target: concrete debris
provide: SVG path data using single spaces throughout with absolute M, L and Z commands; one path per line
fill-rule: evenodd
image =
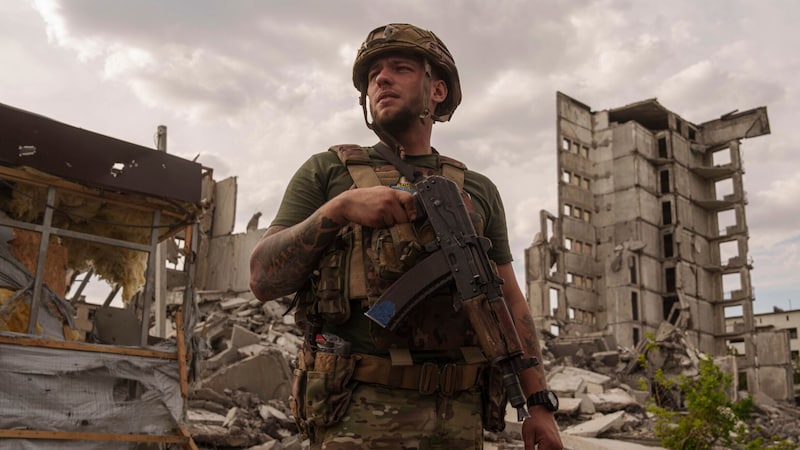
M 200 449 L 301 450 L 309 449 L 309 441 L 299 434 L 287 404 L 291 383 L 291 365 L 302 342 L 301 332 L 294 326 L 293 314 L 286 314 L 292 299 L 284 298 L 262 303 L 248 293 L 229 294 L 203 293 L 199 300 L 201 319 L 195 330 L 205 343 L 198 370 L 189 395 L 188 429 Z M 658 346 L 641 345 L 635 349 L 616 348 L 599 335 L 560 341 L 556 337 L 543 342 L 549 387 L 558 393 L 561 404 L 556 416 L 567 449 L 646 449 L 661 448 L 653 432 L 655 420 L 645 409 L 651 399 L 649 392 L 638 389 L 645 378 L 651 380 L 659 368 L 669 377 L 697 374 L 700 355 L 688 344 L 681 330 L 666 323 L 655 335 Z M 765 439 L 781 438 L 794 443 L 800 442 L 800 433 L 796 426 L 800 418 L 800 408 L 780 403 L 762 395 L 756 396 L 751 428 L 758 427 Z M 501 433 L 486 433 L 486 449 L 523 449 L 520 423 L 516 421 L 516 411 L 509 407 L 507 411 L 506 430 Z M 643 357 L 647 362 L 645 369 L 639 364 Z M 675 405 L 680 407 L 680 399 L 676 398 Z

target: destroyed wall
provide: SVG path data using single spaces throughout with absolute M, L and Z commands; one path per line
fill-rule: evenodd
M 176 336 L 169 340 L 148 335 L 155 290 L 158 242 L 182 233 L 184 241 L 192 241 L 194 220 L 200 213 L 200 179 L 206 175 L 199 164 L 48 119 L 38 115 L 0 104 L 0 304 L 0 379 L 0 409 L 7 413 L 0 424 L 4 448 L 110 448 L 136 448 L 137 442 L 188 444 L 191 439 L 182 432 L 186 398 L 186 347 L 192 339 L 184 339 L 181 310 L 177 314 Z M 101 302 L 87 303 L 79 288 L 69 300 L 65 296 L 81 271 L 86 281 L 92 273 L 123 290 L 125 320 L 113 322 L 114 336 L 129 335 L 126 348 L 101 338 L 105 316 Z M 187 309 L 188 327 L 192 327 L 193 295 L 189 288 L 180 309 Z M 187 274 L 192 272 L 193 247 L 185 247 Z
M 752 317 L 752 292 L 745 211 L 746 197 L 743 186 L 740 140 L 770 133 L 765 107 L 728 115 L 699 125 L 688 122 L 651 99 L 618 108 L 597 112 L 559 92 L 557 96 L 557 129 L 558 215 L 540 212 L 542 231 L 535 237 L 533 245 L 526 251 L 526 278 L 528 299 L 539 328 L 563 337 L 608 334 L 622 347 L 634 349 L 665 320 L 684 331 L 691 346 L 713 355 L 726 355 L 733 342 L 744 342 L 745 352 L 738 357 L 738 370 L 755 381 L 751 386 L 759 390 L 776 381 L 768 388 L 777 399 L 788 399 L 792 390 L 784 381 L 791 366 L 788 355 L 779 360 L 758 361 Z M 744 317 L 744 326 L 734 330 L 726 329 L 724 320 L 737 312 Z

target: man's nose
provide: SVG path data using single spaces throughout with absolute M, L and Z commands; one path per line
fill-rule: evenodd
M 384 85 L 390 83 L 392 79 L 390 71 L 388 68 L 384 68 L 379 71 L 375 77 L 375 83 L 378 85 Z

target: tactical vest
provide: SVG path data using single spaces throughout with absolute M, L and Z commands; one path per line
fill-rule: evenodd
M 354 224 L 347 225 L 340 232 L 336 242 L 323 254 L 316 276 L 316 285 L 309 300 L 307 311 L 329 325 L 342 325 L 351 318 L 351 308 L 366 309 L 374 304 L 382 292 L 425 255 L 424 246 L 435 237 L 427 222 L 399 224 L 387 229 L 375 229 Z M 466 316 L 453 308 L 452 287 L 448 286 L 431 293 L 430 298 L 417 306 L 395 332 L 390 332 L 369 321 L 369 332 L 376 349 L 405 348 L 416 350 L 449 350 L 475 345 L 476 341 Z M 365 148 L 355 145 L 337 145 L 328 149 L 337 154 L 353 180 L 354 187 L 393 186 L 400 182 L 401 174 L 393 165 L 375 166 Z M 482 218 L 475 213 L 471 200 L 463 188 L 466 167 L 462 162 L 438 154 L 438 169 L 414 167 L 425 176 L 439 174 L 455 182 L 461 190 L 463 198 L 478 233 L 483 234 Z

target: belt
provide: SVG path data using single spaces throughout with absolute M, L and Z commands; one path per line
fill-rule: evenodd
M 393 366 L 390 359 L 364 354 L 357 354 L 358 360 L 352 379 L 367 383 L 379 384 L 402 389 L 417 390 L 422 394 L 427 395 L 439 392 L 448 396 L 459 391 L 468 390 L 481 385 L 481 375 L 486 365 L 485 363 L 461 364 L 454 363 L 439 365 L 433 363 Z

